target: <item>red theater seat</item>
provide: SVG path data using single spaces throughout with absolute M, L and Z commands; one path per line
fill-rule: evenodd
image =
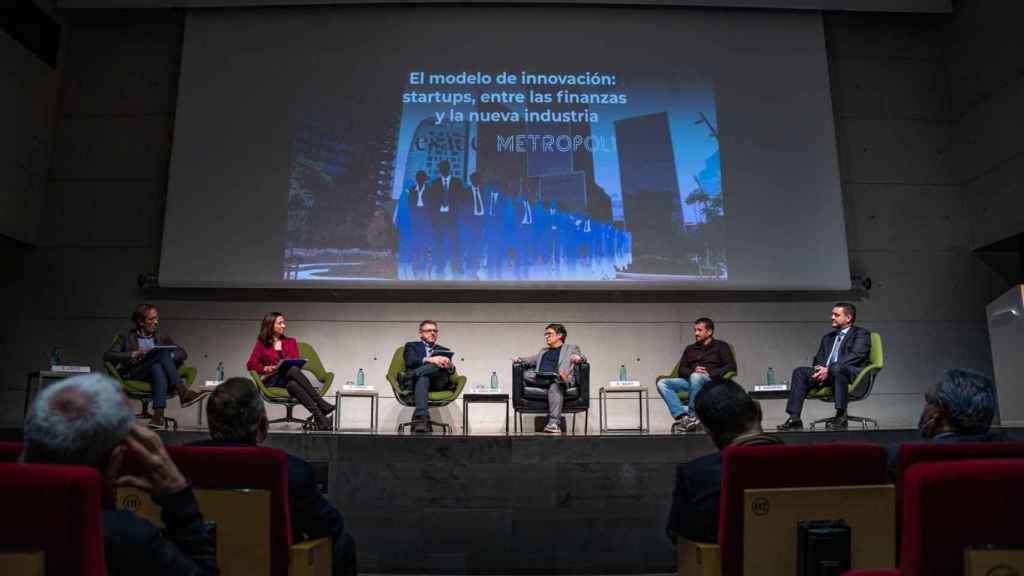
M 10 463 L 17 462 L 23 447 L 21 443 L 17 442 L 0 442 L 0 463 Z
M 101 576 L 106 574 L 101 503 L 101 482 L 97 471 L 88 467 L 27 464 L 0 464 L 0 507 L 3 511 L 3 519 L 0 523 L 0 541 L 5 549 L 42 550 L 45 554 L 45 573 L 49 576 L 75 575 L 88 576 Z
M 1024 459 L 991 459 L 918 463 L 908 468 L 903 483 L 904 493 L 903 526 L 900 569 L 892 571 L 851 571 L 847 576 L 958 576 L 962 574 L 964 549 L 970 546 L 992 544 L 999 547 L 1018 548 L 1024 545 L 1024 532 L 1019 525 L 1024 515 L 1024 500 L 1019 497 L 1020 486 L 1024 486 Z
M 870 444 L 825 444 L 821 445 L 780 445 L 737 447 L 726 449 L 723 453 L 723 470 L 719 520 L 719 544 L 721 548 L 721 572 L 723 576 L 739 576 L 743 575 L 743 531 L 744 489 L 844 486 L 887 484 L 887 454 L 883 447 Z
M 266 490 L 270 492 L 271 548 L 271 574 L 280 575 L 288 574 L 291 539 L 287 476 L 287 454 L 281 450 L 259 447 L 221 447 L 167 446 L 167 452 L 196 489 L 249 489 Z

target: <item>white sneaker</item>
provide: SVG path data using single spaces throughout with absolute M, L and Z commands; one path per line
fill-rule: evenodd
M 685 432 L 696 432 L 704 430 L 702 424 L 697 417 L 693 417 L 689 417 L 685 426 Z

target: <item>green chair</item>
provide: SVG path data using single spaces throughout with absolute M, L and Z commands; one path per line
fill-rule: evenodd
M 404 406 L 415 407 L 414 390 L 402 388 L 398 380 L 398 373 L 405 370 L 404 353 L 404 346 L 400 346 L 396 350 L 392 358 L 386 377 L 394 392 L 396 400 Z M 454 388 L 436 391 L 432 390 L 428 392 L 428 407 L 442 407 L 448 405 L 460 395 L 467 381 L 466 377 L 453 372 L 448 377 L 448 383 L 454 383 Z M 442 427 L 443 434 L 447 435 L 452 427 L 447 423 L 430 420 L 430 425 Z M 410 421 L 398 424 L 397 433 L 403 434 L 403 429 L 412 427 L 414 422 Z
M 311 417 L 302 420 L 294 417 L 293 412 L 294 407 L 300 404 L 298 400 L 292 397 L 285 387 L 269 387 L 265 385 L 258 372 L 251 370 L 249 372 L 251 378 L 256 385 L 264 402 L 271 404 L 285 405 L 286 415 L 282 418 L 275 419 L 269 421 L 270 424 L 291 422 L 300 423 L 305 427 L 309 425 Z M 307 361 L 302 369 L 311 372 L 321 384 L 319 395 L 326 396 L 333 382 L 335 374 L 326 370 L 318 354 L 310 344 L 303 342 L 298 342 L 299 356 Z
M 675 366 L 670 374 L 656 376 L 655 383 L 656 384 L 661 380 L 671 378 L 678 378 L 681 359 Z M 688 402 L 689 396 L 689 392 L 684 390 L 677 393 L 678 398 L 685 404 Z M 737 375 L 737 371 L 728 371 L 722 375 L 722 379 L 735 379 Z M 732 344 L 727 344 L 729 347 L 734 359 L 736 358 L 735 350 Z
M 870 337 L 871 347 L 869 355 L 869 364 L 863 368 L 848 386 L 850 403 L 863 400 L 869 396 L 874 385 L 878 374 L 884 366 L 884 351 L 881 336 L 875 332 L 871 332 Z M 834 402 L 832 387 L 812 388 L 806 397 L 828 402 Z M 875 428 L 879 427 L 878 422 L 873 418 L 856 416 L 848 413 L 847 417 L 848 421 L 860 423 L 864 429 L 868 428 L 867 423 L 873 424 Z M 811 424 L 812 429 L 818 424 L 830 421 L 832 417 L 815 420 Z
M 136 414 L 136 418 L 148 419 L 153 416 L 149 411 L 149 406 L 152 400 L 152 388 L 150 382 L 123 378 L 112 363 L 105 361 L 104 366 L 107 373 L 119 383 L 126 396 L 141 403 L 141 412 Z M 191 389 L 197 375 L 197 368 L 184 365 L 179 367 L 178 373 L 187 388 Z M 164 428 L 172 427 L 174 431 L 178 429 L 177 419 L 164 415 Z M 176 387 L 169 387 L 167 391 L 167 399 L 178 396 Z

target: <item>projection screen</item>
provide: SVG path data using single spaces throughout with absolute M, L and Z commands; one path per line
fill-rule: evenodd
M 822 23 L 820 14 L 659 8 L 561 7 L 378 6 L 189 11 L 186 24 L 159 278 L 163 286 L 281 287 L 687 289 L 849 289 L 850 280 Z

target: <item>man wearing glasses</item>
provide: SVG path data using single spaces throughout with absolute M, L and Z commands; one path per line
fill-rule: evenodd
M 556 434 L 561 432 L 560 424 L 562 407 L 566 388 L 571 388 L 575 383 L 576 372 L 572 365 L 581 363 L 586 359 L 577 345 L 564 343 L 568 332 L 562 324 L 552 323 L 545 327 L 544 336 L 547 346 L 539 351 L 536 355 L 523 357 L 517 356 L 512 358 L 513 362 L 522 363 L 525 368 L 533 368 L 524 371 L 524 383 L 528 393 L 530 389 L 541 390 L 546 388 L 548 403 L 548 421 L 543 431 L 547 433 Z
M 423 320 L 419 326 L 419 340 L 405 343 L 403 355 L 406 370 L 398 373 L 398 380 L 403 389 L 413 389 L 415 401 L 413 433 L 428 435 L 431 431 L 428 408 L 428 392 L 451 389 L 452 385 L 449 377 L 456 370 L 451 360 L 453 355 L 451 350 L 437 343 L 438 331 L 437 323 L 431 320 Z

